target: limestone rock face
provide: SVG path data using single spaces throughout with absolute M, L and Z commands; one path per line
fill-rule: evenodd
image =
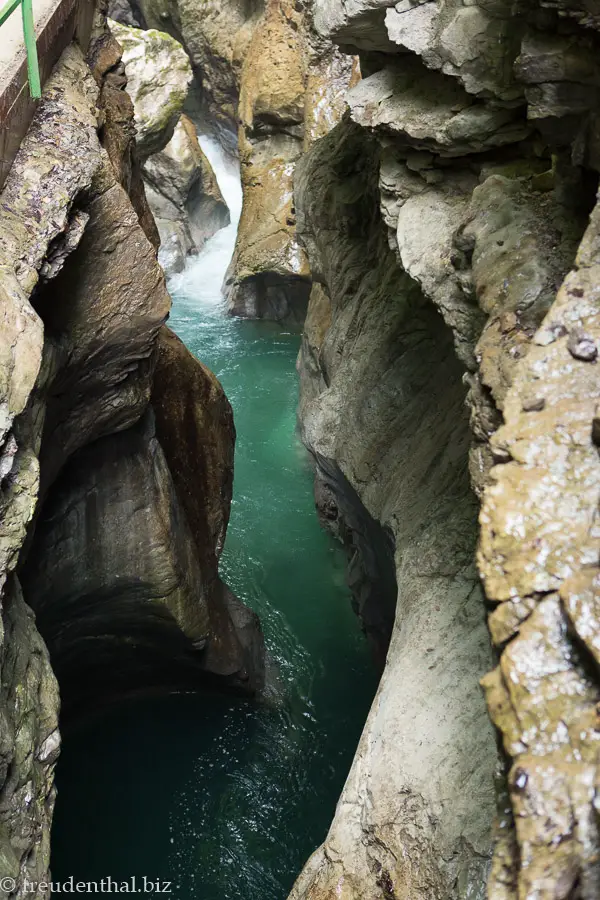
M 127 81 L 127 90 L 134 104 L 138 149 L 142 160 L 163 149 L 170 141 L 180 117 L 192 77 L 192 69 L 187 55 L 179 43 L 168 34 L 152 29 L 145 31 L 110 20 L 110 28 L 123 50 L 122 58 L 126 69 Z
M 230 222 L 229 210 L 223 198 L 210 163 L 200 147 L 193 122 L 186 116 L 182 115 L 175 129 L 172 139 L 163 150 L 147 159 L 144 166 L 144 175 L 150 205 L 154 213 L 161 238 L 159 260 L 167 273 L 182 271 L 186 256 L 200 250 L 208 238 Z
M 310 289 L 310 271 L 305 251 L 296 238 L 293 193 L 293 171 L 296 163 L 310 143 L 324 134 L 338 122 L 344 112 L 347 87 L 359 76 L 356 64 L 315 33 L 312 22 L 312 5 L 285 0 L 204 2 L 200 5 L 187 0 L 142 0 L 146 23 L 176 36 L 188 52 L 199 84 L 201 117 L 215 129 L 222 144 L 240 155 L 244 201 L 234 257 L 224 287 L 232 314 L 301 322 L 305 317 Z M 168 215 L 156 196 L 158 181 L 150 175 L 151 202 L 164 237 L 162 259 L 172 269 L 180 268 L 190 240 L 183 226 Z
M 290 896 L 295 900 L 341 896 L 349 900 L 378 895 L 428 900 L 452 896 L 451 885 L 462 884 L 463 896 L 482 897 L 494 807 L 493 777 L 496 761 L 494 738 L 477 682 L 492 660 L 474 558 L 477 509 L 469 484 L 467 460 L 470 439 L 461 366 L 454 352 L 452 332 L 416 282 L 396 264 L 379 211 L 377 143 L 348 121 L 319 141 L 300 164 L 295 190 L 300 229 L 318 282 L 311 299 L 300 361 L 302 437 L 317 460 L 318 499 L 325 517 L 354 552 L 351 581 L 364 627 L 387 664 L 327 840 L 310 860 Z
M 295 196 L 298 226 L 314 279 L 299 364 L 302 436 L 317 461 L 317 501 L 322 518 L 351 549 L 355 604 L 368 634 L 380 641 L 390 614 L 385 589 L 370 601 L 365 585 L 374 568 L 387 580 L 385 536 L 395 551 L 398 602 L 381 685 L 325 845 L 311 859 L 292 893 L 293 899 L 380 896 L 420 900 L 593 898 L 598 894 L 597 775 L 594 716 L 598 698 L 595 509 L 598 503 L 596 401 L 595 267 L 598 263 L 598 140 L 600 44 L 596 11 L 573 2 L 548 6 L 477 3 L 314 0 L 314 24 L 320 35 L 359 55 L 364 79 L 349 91 L 347 121 L 308 151 L 297 172 Z M 452 560 L 471 560 L 477 534 L 466 510 L 474 511 L 460 458 L 466 452 L 471 485 L 481 502 L 478 562 L 487 611 L 473 570 L 473 590 L 451 628 L 467 627 L 469 638 L 446 632 L 442 612 L 461 601 Z M 441 710 L 421 718 L 435 688 L 418 700 L 448 643 L 467 652 L 459 673 L 442 691 L 447 709 L 456 698 L 465 722 L 458 736 L 445 729 Z M 495 827 L 492 823 L 494 744 L 475 688 L 481 676 L 489 713 L 501 733 L 505 753 L 497 782 Z M 485 675 L 491 657 L 481 627 L 486 610 L 499 665 Z M 445 530 L 436 514 L 452 496 L 452 515 L 465 518 Z M 429 463 L 428 424 L 436 414 L 439 452 Z M 419 583 L 419 573 L 453 579 L 432 598 L 429 579 Z M 386 245 L 374 250 L 379 223 L 366 211 L 378 205 Z M 461 783 L 463 765 L 474 785 L 472 803 Z M 437 497 L 422 520 L 420 510 L 432 485 Z M 435 792 L 438 788 L 454 814 L 440 813 Z M 466 397 L 470 436 L 458 409 Z M 367 207 L 363 185 L 377 176 Z M 442 420 L 455 402 L 451 433 Z M 432 381 L 422 394 L 421 364 Z M 411 357 L 412 340 L 421 352 Z
M 310 288 L 310 270 L 306 254 L 296 237 L 293 180 L 295 165 L 310 142 L 325 133 L 339 120 L 344 108 L 343 97 L 354 75 L 353 63 L 340 55 L 326 42 L 317 40 L 312 29 L 310 10 L 286 0 L 268 0 L 263 16 L 255 27 L 242 69 L 239 106 L 240 122 L 239 142 L 244 199 L 235 252 L 226 285 L 231 312 L 237 315 L 301 321 L 305 316 Z
M 122 57 L 122 49 L 106 25 L 103 13 L 98 12 L 94 39 L 89 49 L 88 63 L 100 91 L 98 103 L 101 128 L 101 143 L 107 153 L 118 180 L 129 196 L 145 235 L 156 249 L 160 242 L 156 225 L 146 199 L 138 151 L 135 139 L 134 114 L 132 101 L 125 89 L 127 82 Z
M 215 123 L 221 142 L 234 151 L 238 120 L 237 111 L 241 70 L 254 27 L 264 8 L 263 0 L 203 0 L 201 6 L 194 0 L 140 0 L 147 26 L 167 31 L 178 39 L 186 48 L 201 86 L 205 117 Z
M 497 668 L 483 679 L 492 718 L 502 733 L 505 749 L 513 764 L 508 781 L 519 851 L 508 828 L 501 829 L 490 896 L 499 898 L 505 870 L 518 876 L 519 896 L 555 897 L 558 884 L 567 897 L 577 881 L 585 898 L 598 892 L 596 812 L 599 681 L 590 662 L 598 660 L 598 571 L 596 509 L 598 498 L 598 459 L 596 431 L 598 321 L 596 297 L 600 270 L 600 210 L 595 209 L 574 265 L 518 370 L 504 401 L 504 425 L 495 433 L 491 447 L 508 461 L 493 468 L 482 506 L 479 564 L 486 592 L 498 604 L 489 620 L 494 641 L 502 647 L 511 637 Z
M 96 12 L 88 63 L 75 43 L 66 49 L 45 87 L 44 96 L 0 196 L 0 774 L 0 858 L 2 874 L 16 879 L 18 900 L 30 895 L 25 882 L 48 881 L 49 837 L 54 798 L 53 771 L 61 741 L 58 730 L 59 689 L 43 637 L 48 640 L 66 712 L 78 713 L 92 696 L 101 703 L 127 691 L 190 687 L 206 682 L 251 693 L 260 688 L 264 650 L 257 620 L 216 579 L 216 563 L 228 517 L 233 435 L 226 399 L 203 369 L 199 380 L 211 389 L 189 388 L 187 396 L 206 406 L 196 414 L 211 441 L 201 454 L 203 435 L 195 431 L 193 452 L 183 452 L 185 464 L 202 465 L 205 490 L 219 490 L 218 497 L 196 495 L 194 509 L 210 523 L 201 545 L 178 486 L 201 479 L 183 471 L 173 475 L 156 435 L 150 403 L 160 335 L 171 304 L 156 256 L 157 231 L 145 197 L 135 145 L 132 102 L 123 90 L 126 81 L 117 43 L 107 30 L 102 2 Z M 220 472 L 214 455 L 223 452 Z M 30 606 L 39 612 L 36 626 Z

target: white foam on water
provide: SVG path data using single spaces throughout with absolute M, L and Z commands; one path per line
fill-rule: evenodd
M 199 254 L 189 259 L 184 270 L 169 279 L 168 286 L 171 293 L 199 305 L 223 306 L 222 288 L 225 276 L 234 251 L 237 232 L 242 206 L 242 189 L 238 161 L 228 156 L 218 142 L 212 137 L 199 134 L 198 139 L 203 151 L 211 164 L 222 194 L 229 208 L 231 220 L 230 224 L 216 233 L 205 245 Z

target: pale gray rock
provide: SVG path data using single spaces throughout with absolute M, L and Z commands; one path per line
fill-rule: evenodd
M 455 232 L 461 224 L 468 204 L 468 192 L 452 191 L 453 185 L 445 183 L 444 189 L 426 190 L 408 198 L 399 210 L 396 235 L 399 258 L 405 270 L 421 287 L 423 291 L 440 310 L 446 322 L 453 332 L 458 357 L 468 369 L 475 369 L 474 348 L 485 319 L 467 291 L 453 264 L 453 238 Z
M 449 156 L 457 156 L 487 150 L 524 139 L 531 129 L 514 110 L 474 103 L 457 82 L 429 70 L 415 57 L 406 57 L 403 61 L 383 69 L 364 79 L 349 92 L 348 100 L 353 120 L 363 127 L 375 129 L 393 135 L 401 142 L 415 148 L 429 150 Z
M 355 900 L 369 896 L 405 896 L 415 900 L 446 900 L 450 897 L 482 897 L 490 853 L 490 830 L 494 807 L 493 775 L 496 763 L 494 740 L 477 682 L 492 660 L 473 556 L 476 538 L 476 504 L 470 490 L 466 459 L 470 438 L 464 403 L 463 369 L 454 352 L 452 331 L 390 251 L 379 212 L 376 144 L 349 121 L 321 140 L 300 164 L 296 185 L 300 232 L 321 287 L 313 292 L 299 364 L 302 384 L 300 414 L 303 439 L 317 460 L 317 473 L 326 490 L 326 519 L 342 537 L 350 531 L 352 546 L 362 548 L 355 503 L 363 509 L 362 522 L 378 522 L 369 547 L 377 546 L 382 578 L 386 539 L 391 543 L 397 598 L 385 671 L 325 844 L 312 856 L 290 895 L 293 900 L 322 900 L 334 896 Z M 411 264 L 433 296 L 444 284 L 433 241 L 422 231 L 403 247 Z M 429 224 L 438 215 L 438 234 L 446 243 L 465 209 L 460 196 L 455 210 L 449 200 L 434 193 Z M 381 590 L 359 600 L 367 633 L 386 621 Z M 430 257 L 431 273 L 419 269 L 417 245 Z M 413 197 L 417 205 L 430 195 L 427 191 Z M 426 217 L 424 205 L 413 210 Z M 413 201 L 407 198 L 398 215 Z
M 193 75 L 190 61 L 183 47 L 167 33 L 153 29 L 145 31 L 110 20 L 110 28 L 123 50 L 122 59 L 126 70 L 128 91 L 134 104 L 138 151 L 142 160 L 163 149 L 171 139 L 183 109 Z
M 386 12 L 386 26 L 391 40 L 421 57 L 425 64 L 459 80 L 470 94 L 497 97 L 505 101 L 514 101 L 523 97 L 523 89 L 517 82 L 512 71 L 512 65 L 519 51 L 521 35 L 524 29 L 523 24 L 515 24 L 513 4 L 499 0 L 493 4 L 474 4 L 464 5 L 456 0 L 429 0 L 423 3 L 413 3 L 409 0 L 402 0 Z
M 344 0 L 314 0 L 314 21 L 316 30 L 322 35 L 340 45 L 354 50 L 369 51 L 394 52 L 397 48 L 389 38 L 385 23 L 386 10 L 394 5 L 393 0 Z
M 326 841 L 309 862 L 291 894 L 294 900 L 371 897 L 515 900 L 519 897 L 596 897 L 598 841 L 590 805 L 596 788 L 595 739 L 588 728 L 598 682 L 575 648 L 583 642 L 596 660 L 597 582 L 592 519 L 574 512 L 589 502 L 581 487 L 597 468 L 590 383 L 596 380 L 596 323 L 589 299 L 598 259 L 597 212 L 557 302 L 556 292 L 573 262 L 595 197 L 600 156 L 597 15 L 594 4 L 558 3 L 558 12 L 534 4 L 515 8 L 504 3 L 315 1 L 317 27 L 348 49 L 359 47 L 365 79 L 349 93 L 350 117 L 376 140 L 377 150 L 363 136 L 362 151 L 351 151 L 357 132 L 328 138 L 301 165 L 296 197 L 300 229 L 318 287 L 313 287 L 300 358 L 302 435 L 317 459 L 317 500 L 322 518 L 353 551 L 353 567 L 368 570 L 368 552 L 385 541 L 365 524 L 375 519 L 395 539 L 398 594 L 396 621 L 380 689 Z M 460 740 L 482 741 L 469 755 L 471 775 L 487 797 L 487 813 L 452 793 L 453 818 L 431 813 L 441 772 L 447 799 L 453 776 L 446 767 L 459 745 L 451 735 L 442 761 L 434 754 L 437 740 L 444 742 L 441 714 L 432 714 L 420 732 L 420 707 L 404 701 L 401 688 L 418 672 L 416 693 L 429 676 L 422 658 L 440 651 L 438 637 L 414 660 L 411 649 L 431 627 L 444 626 L 438 610 L 427 617 L 428 585 L 411 588 L 411 525 L 454 440 L 437 424 L 444 450 L 421 481 L 411 470 L 417 459 L 428 458 L 428 439 L 421 431 L 433 406 L 443 415 L 460 380 L 466 396 L 471 437 L 464 434 L 471 484 L 484 503 L 479 564 L 490 601 L 490 632 L 501 654 L 499 667 L 484 678 L 488 708 L 514 766 L 507 781 L 499 775 L 492 869 L 486 889 L 488 850 L 466 838 L 473 826 L 481 840 L 492 809 L 493 747 L 476 728 L 462 730 Z M 440 384 L 430 383 L 412 423 L 404 419 L 420 391 L 418 369 L 433 342 L 439 355 L 428 362 L 433 373 L 443 372 L 447 339 L 452 341 L 462 364 Z M 399 270 L 373 238 L 373 223 L 358 198 L 378 165 L 378 190 L 371 203 L 379 208 Z M 430 559 L 454 559 L 458 546 L 430 556 L 437 510 L 432 507 L 418 542 L 424 572 Z M 360 577 L 356 600 L 367 632 L 378 623 Z M 445 842 L 458 840 L 458 822 L 474 856 L 461 863 Z M 392 479 L 402 458 L 402 485 L 410 499 L 410 516 L 402 511 Z M 409 388 L 402 388 L 403 366 L 410 365 L 410 339 L 421 349 Z M 454 516 L 470 502 L 447 472 L 443 484 L 453 484 Z M 475 655 L 444 693 L 447 704 L 453 699 Z M 446 325 L 424 320 L 437 305 Z M 401 442 L 419 434 L 418 449 L 405 451 Z M 483 630 L 479 666 L 487 667 Z M 470 596 L 472 618 L 483 599 Z M 487 758 L 489 782 L 477 766 Z M 356 516 L 356 496 L 368 515 Z M 361 254 L 350 248 L 361 234 Z M 457 405 L 455 439 L 462 427 Z M 455 537 L 469 529 L 450 525 Z M 588 500 L 598 501 L 595 483 Z M 443 587 L 444 600 L 456 595 Z

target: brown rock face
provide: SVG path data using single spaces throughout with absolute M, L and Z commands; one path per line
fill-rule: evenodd
M 353 76 L 352 62 L 342 57 L 329 45 L 315 38 L 309 11 L 287 0 L 269 0 L 252 36 L 241 74 L 239 111 L 240 119 L 239 143 L 244 201 L 234 256 L 226 284 L 231 312 L 236 315 L 302 322 L 305 317 L 310 289 L 310 270 L 306 254 L 296 235 L 296 217 L 293 196 L 293 177 L 295 165 L 310 142 L 325 133 L 338 121 L 342 111 L 344 94 Z
M 235 431 L 231 407 L 217 378 L 188 351 L 180 340 L 166 326 L 160 333 L 152 399 L 156 420 L 157 434 L 165 453 L 179 500 L 189 523 L 203 574 L 203 592 L 209 616 L 209 638 L 204 663 L 206 670 L 223 678 L 234 687 L 256 692 L 264 681 L 264 649 L 261 629 L 257 617 L 234 597 L 218 576 L 218 559 L 223 547 L 229 517 L 232 492 Z
M 154 219 L 147 203 L 135 139 L 135 130 L 133 122 L 134 109 L 130 96 L 125 90 L 127 82 L 123 65 L 121 47 L 108 29 L 103 15 L 99 8 L 94 36 L 89 51 L 88 62 L 93 75 L 100 88 L 98 103 L 100 110 L 101 131 L 100 135 L 102 144 L 107 152 L 119 182 L 128 194 L 147 238 L 154 247 L 158 248 L 160 240 Z
M 594 897 L 600 889 L 595 799 L 598 786 L 598 707 L 600 688 L 597 677 L 599 620 L 598 535 L 596 521 L 600 476 L 598 453 L 592 436 L 598 389 L 598 369 L 593 353 L 573 354 L 573 336 L 597 350 L 600 335 L 596 300 L 600 273 L 600 210 L 596 208 L 578 254 L 574 270 L 568 276 L 516 374 L 503 406 L 505 423 L 493 437 L 492 450 L 504 453 L 509 462 L 493 467 L 482 507 L 479 564 L 487 595 L 498 604 L 490 617 L 492 635 L 501 648 L 510 640 L 501 656 L 499 667 L 483 679 L 492 718 L 502 734 L 505 749 L 512 762 L 509 785 L 518 849 L 507 826 L 500 830 L 491 897 L 503 897 L 500 886 L 507 873 L 515 880 L 514 896 L 570 897 L 578 884 L 582 897 Z M 544 401 L 542 408 L 530 409 L 524 400 L 533 392 Z
M 345 93 L 359 73 L 355 62 L 339 53 L 328 40 L 318 36 L 313 29 L 311 4 L 302 4 L 287 0 L 251 0 L 247 2 L 204 2 L 201 7 L 189 0 L 143 0 L 142 7 L 147 25 L 168 31 L 180 40 L 190 55 L 201 94 L 201 117 L 216 130 L 222 145 L 239 151 L 244 199 L 234 258 L 225 285 L 232 315 L 300 322 L 305 318 L 310 290 L 310 272 L 306 253 L 296 237 L 293 180 L 294 166 L 311 142 L 329 131 L 343 115 Z M 171 239 L 174 244 L 179 238 L 171 228 Z M 181 267 L 184 255 L 180 253 L 177 267 Z

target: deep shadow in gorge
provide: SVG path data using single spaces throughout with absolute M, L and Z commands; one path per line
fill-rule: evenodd
M 295 359 L 299 337 L 282 334 L 270 324 L 234 323 L 218 314 L 217 332 L 247 335 L 247 353 L 240 352 L 230 378 L 216 366 L 235 405 L 240 403 L 236 496 L 222 571 L 236 593 L 261 615 L 268 646 L 279 669 L 279 685 L 273 705 L 248 704 L 218 696 L 177 697 L 139 703 L 66 735 L 57 781 L 59 791 L 54 830 L 54 876 L 76 873 L 82 878 L 149 874 L 174 881 L 181 898 L 196 896 L 233 898 L 285 897 L 305 859 L 326 832 L 378 680 L 345 589 L 344 554 L 319 527 L 312 502 L 312 469 L 294 434 Z M 93 833 L 74 827 L 73 814 L 81 815 L 81 801 L 89 775 L 99 788 L 86 807 Z M 265 391 L 256 375 L 260 366 L 271 388 Z M 147 839 L 138 829 L 139 822 L 152 833 L 152 821 L 158 830 Z M 231 380 L 244 374 L 236 391 Z
M 140 700 L 67 730 L 57 780 L 59 793 L 53 833 L 53 877 L 95 880 L 107 876 L 124 879 L 134 874 L 173 881 L 177 897 L 283 900 L 310 852 L 325 836 L 377 684 L 377 671 L 349 601 L 343 549 L 318 526 L 312 491 L 313 469 L 296 433 L 297 378 L 294 366 L 301 338 L 296 330 L 266 322 L 239 321 L 226 316 L 219 290 L 235 230 L 220 233 L 184 276 L 172 284 L 175 301 L 171 323 L 190 348 L 219 376 L 233 405 L 238 436 L 232 514 L 220 572 L 237 596 L 260 615 L 276 675 L 269 700 L 255 703 L 209 694 Z

